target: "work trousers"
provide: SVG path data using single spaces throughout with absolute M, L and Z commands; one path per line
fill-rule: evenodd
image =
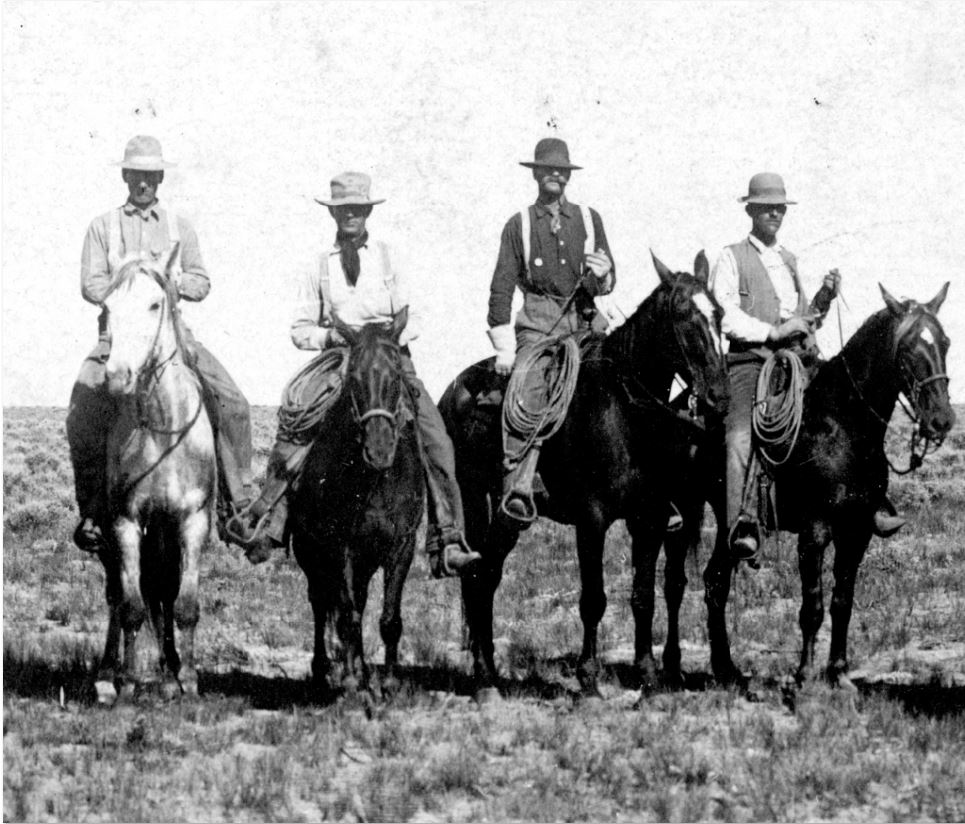
M 84 361 L 72 392 L 67 419 L 67 434 L 71 460 L 74 468 L 76 497 L 81 517 L 90 517 L 100 524 L 106 515 L 106 449 L 108 434 L 117 416 L 117 403 L 108 391 L 105 379 L 106 363 L 110 353 L 110 339 L 103 337 Z M 243 505 L 252 480 L 251 471 L 252 448 L 250 410 L 247 400 L 219 361 L 185 329 L 185 344 L 196 359 L 195 370 L 202 382 L 205 406 L 214 429 L 224 492 L 234 506 Z
M 744 495 L 752 448 L 752 416 L 757 384 L 763 365 L 760 361 L 731 364 L 728 371 L 730 390 L 730 401 L 725 421 L 726 459 L 726 473 L 725 478 L 727 529 L 729 535 L 739 519 L 758 522 L 758 498 L 756 488 L 751 489 L 750 494 Z

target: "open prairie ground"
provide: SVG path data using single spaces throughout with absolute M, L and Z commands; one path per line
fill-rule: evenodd
M 681 613 L 687 689 L 639 698 L 631 673 L 633 626 L 628 599 L 631 573 L 626 532 L 620 523 L 609 532 L 605 564 L 609 606 L 600 633 L 606 663 L 602 701 L 578 701 L 575 667 L 581 634 L 575 541 L 571 529 L 540 521 L 510 556 L 498 596 L 495 632 L 507 699 L 481 708 L 473 704 L 457 581 L 431 581 L 421 548 L 404 595 L 403 689 L 393 702 L 372 707 L 315 704 L 308 685 L 313 627 L 303 577 L 293 559 L 280 554 L 264 566 L 251 567 L 238 552 L 216 542 L 207 549 L 202 568 L 202 614 L 198 637 L 201 699 L 164 704 L 148 686 L 134 703 L 104 711 L 89 703 L 90 676 L 103 642 L 106 613 L 101 566 L 69 543 L 75 515 L 62 409 L 6 409 L 4 413 L 3 675 L 4 689 L 4 821 L 626 820 L 707 820 L 962 821 L 965 814 L 965 428 L 960 424 L 920 472 L 892 480 L 892 498 L 913 524 L 889 541 L 874 540 L 859 575 L 850 647 L 856 694 L 810 683 L 791 700 L 781 685 L 797 664 L 799 586 L 794 538 L 768 543 L 760 572 L 737 571 L 728 615 L 736 663 L 753 678 L 751 695 L 716 688 L 710 677 L 701 573 L 710 551 L 710 534 L 688 564 L 689 586 Z M 382 661 L 377 621 L 382 599 L 377 576 L 365 620 L 369 661 Z M 274 409 L 255 410 L 257 469 L 262 471 L 274 432 Z M 906 429 L 894 425 L 889 454 L 907 464 Z M 662 638 L 666 624 L 662 596 L 657 599 L 656 638 Z M 145 630 L 139 652 L 148 665 L 156 653 Z

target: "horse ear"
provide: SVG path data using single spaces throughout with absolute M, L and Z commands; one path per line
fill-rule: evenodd
M 402 332 L 406 327 L 408 320 L 408 306 L 404 306 L 401 310 L 394 315 L 391 327 L 391 338 L 398 344 Z
M 950 282 L 946 282 L 937 295 L 930 301 L 926 304 L 926 308 L 933 314 L 937 314 L 946 297 L 949 288 Z
M 704 250 L 702 249 L 696 255 L 694 263 L 694 277 L 707 288 L 709 281 L 709 262 Z
M 350 347 L 354 347 L 358 342 L 360 336 L 358 332 L 343 322 L 337 317 L 333 317 L 333 327 L 343 337 Z
M 903 314 L 903 309 L 899 301 L 893 297 L 883 285 L 879 283 L 879 288 L 882 294 L 884 300 L 889 310 L 895 315 L 899 315 Z
M 659 277 L 662 282 L 669 285 L 673 283 L 675 279 L 674 275 L 669 268 L 658 259 L 651 249 L 650 251 L 654 266 Z

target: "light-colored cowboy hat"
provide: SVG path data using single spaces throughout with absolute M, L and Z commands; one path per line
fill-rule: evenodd
M 582 167 L 575 165 L 570 162 L 567 144 L 563 140 L 556 138 L 544 138 L 537 142 L 534 153 L 534 159 L 531 163 L 527 161 L 519 162 L 522 166 L 530 168 L 543 167 L 550 167 L 574 170 L 582 169 Z
M 796 205 L 796 201 L 787 200 L 784 182 L 779 174 L 768 172 L 762 172 L 754 175 L 749 181 L 748 192 L 746 196 L 738 198 L 738 202 L 758 204 L 775 204 Z
M 370 198 L 371 178 L 366 174 L 359 172 L 345 172 L 334 177 L 331 182 L 331 199 L 327 200 L 315 198 L 317 203 L 331 207 L 345 205 L 375 205 L 386 202 L 383 198 L 374 200 Z
M 139 135 L 130 139 L 126 145 L 123 160 L 114 164 L 120 166 L 124 169 L 129 169 L 143 171 L 162 171 L 177 164 L 164 161 L 160 142 L 153 136 Z

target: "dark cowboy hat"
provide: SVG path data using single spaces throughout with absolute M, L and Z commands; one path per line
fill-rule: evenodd
M 530 168 L 543 167 L 551 167 L 575 170 L 583 168 L 570 162 L 567 144 L 563 140 L 556 138 L 543 138 L 536 144 L 533 162 L 519 162 L 522 166 Z
M 738 198 L 738 202 L 761 204 L 777 204 L 796 205 L 796 202 L 787 200 L 783 179 L 777 173 L 763 172 L 754 175 L 749 181 L 748 192 L 747 196 Z
M 315 198 L 316 202 L 322 205 L 333 207 L 343 205 L 375 205 L 385 202 L 384 199 L 374 200 L 370 198 L 371 178 L 366 174 L 359 172 L 344 172 L 331 180 L 331 200 L 326 200 Z

